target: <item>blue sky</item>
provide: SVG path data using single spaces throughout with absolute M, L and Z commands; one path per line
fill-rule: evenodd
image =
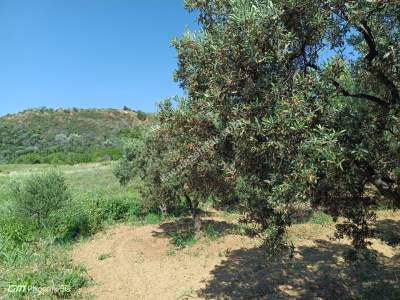
M 126 105 L 132 108 L 147 111 L 154 111 L 156 102 L 168 96 L 182 95 L 182 91 L 172 79 L 173 71 L 176 67 L 176 52 L 170 45 L 170 40 L 175 36 L 180 36 L 186 28 L 196 29 L 195 16 L 185 11 L 181 0 L 0 0 L 0 115 L 17 112 L 27 108 L 43 106 L 54 107 L 112 107 L 119 108 Z

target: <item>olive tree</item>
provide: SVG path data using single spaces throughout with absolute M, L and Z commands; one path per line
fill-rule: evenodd
M 195 129 L 202 121 L 197 115 L 192 115 L 192 110 L 187 106 L 188 101 L 184 99 L 177 99 L 177 105 L 173 107 L 172 101 L 168 99 L 159 104 L 159 112 L 157 116 L 157 125 L 147 132 L 141 141 L 128 147 L 123 159 L 119 163 L 114 172 L 122 184 L 126 184 L 133 176 L 139 176 L 143 183 L 141 191 L 143 198 L 143 204 L 149 208 L 158 207 L 164 214 L 179 207 L 185 206 L 189 209 L 193 219 L 195 232 L 201 231 L 201 220 L 199 207 L 201 202 L 207 201 L 210 196 L 216 195 L 229 194 L 222 190 L 227 185 L 223 183 L 224 179 L 222 170 L 215 168 L 214 157 L 214 146 L 216 142 L 210 141 L 206 132 L 196 131 L 191 132 L 191 128 Z M 207 121 L 203 119 L 202 125 L 207 126 Z
M 291 224 L 291 214 L 293 207 L 300 203 L 324 210 L 336 218 L 341 216 L 347 220 L 337 226 L 337 237 L 350 236 L 356 249 L 368 246 L 367 238 L 373 234 L 369 224 L 376 217 L 373 211 L 381 197 L 393 205 L 399 205 L 400 159 L 399 127 L 400 7 L 397 1 L 291 0 L 185 0 L 185 6 L 190 11 L 197 10 L 200 28 L 197 32 L 187 32 L 173 43 L 177 50 L 179 63 L 175 78 L 188 93 L 185 117 L 166 121 L 169 127 L 185 140 L 176 144 L 182 155 L 192 143 L 197 144 L 212 136 L 223 137 L 213 148 L 209 156 L 200 156 L 198 165 L 205 164 L 209 170 L 219 170 L 219 188 L 210 188 L 210 180 L 197 180 L 199 174 L 190 169 L 183 175 L 188 184 L 187 189 L 199 195 L 204 191 L 232 190 L 246 211 L 248 219 L 257 223 L 272 248 L 280 249 L 285 243 L 286 227 Z

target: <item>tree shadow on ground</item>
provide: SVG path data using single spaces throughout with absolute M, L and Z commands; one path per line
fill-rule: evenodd
M 346 252 L 352 248 L 348 246 L 321 240 L 316 240 L 312 246 L 299 246 L 294 259 L 285 261 L 267 261 L 264 250 L 260 248 L 244 249 L 235 250 L 228 254 L 227 258 L 211 272 L 213 277 L 204 288 L 198 291 L 199 296 L 206 299 L 334 299 L 400 299 L 400 258 L 396 257 L 389 259 L 377 254 L 377 262 L 367 261 L 353 265 L 348 264 L 342 259 Z
M 157 232 L 159 231 L 154 231 L 152 236 L 159 237 L 168 237 L 177 232 L 181 233 L 185 233 L 192 232 L 194 227 L 194 223 L 193 219 L 189 217 L 185 217 L 180 219 L 169 222 L 163 223 L 158 227 L 163 231 Z M 237 225 L 233 224 L 223 221 L 219 221 L 208 219 L 202 219 L 202 226 L 203 230 L 209 229 L 216 233 L 219 236 L 223 236 L 231 234 L 237 233 Z
M 376 232 L 377 238 L 383 241 L 389 245 L 392 246 L 396 246 L 400 244 L 400 221 L 397 221 L 389 219 L 384 219 L 386 220 L 380 220 L 376 222 Z

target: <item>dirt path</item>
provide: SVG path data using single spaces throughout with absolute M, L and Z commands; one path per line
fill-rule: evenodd
M 119 225 L 97 235 L 90 241 L 81 245 L 74 249 L 73 256 L 74 260 L 85 265 L 90 275 L 98 284 L 89 288 L 88 292 L 96 295 L 96 299 L 179 299 L 196 298 L 195 291 L 205 287 L 206 282 L 210 280 L 212 269 L 222 261 L 227 253 L 231 250 L 246 247 L 248 238 L 237 236 L 225 236 L 221 240 L 210 243 L 203 241 L 187 249 L 177 250 L 171 247 L 168 238 L 157 237 L 164 231 L 157 226 L 152 225 L 148 226 L 136 227 L 125 225 Z M 103 260 L 99 260 L 100 255 L 111 256 Z
M 84 291 L 100 299 L 150 299 L 154 300 L 187 299 L 352 299 L 361 293 L 372 293 L 370 299 L 374 299 L 376 289 L 381 296 L 382 290 L 392 293 L 392 287 L 398 287 L 400 275 L 399 245 L 389 246 L 375 240 L 374 244 L 379 263 L 372 273 L 370 266 L 358 267 L 356 273 L 345 266 L 343 255 L 350 247 L 345 243 L 336 243 L 329 239 L 333 231 L 333 226 L 306 225 L 297 225 L 291 230 L 296 243 L 296 252 L 294 260 L 289 263 L 280 261 L 266 261 L 263 251 L 254 246 L 254 242 L 247 237 L 229 233 L 229 223 L 212 220 L 227 233 L 215 241 L 200 240 L 193 246 L 180 250 L 174 250 L 163 233 L 176 229 L 174 223 L 159 225 L 140 226 L 116 225 L 94 236 L 91 240 L 77 246 L 73 252 L 73 260 L 86 266 L 89 274 L 97 283 Z M 382 226 L 391 225 L 399 232 L 400 224 L 398 220 L 385 220 Z M 391 293 L 382 298 L 391 299 Z M 390 287 L 381 287 L 382 282 Z

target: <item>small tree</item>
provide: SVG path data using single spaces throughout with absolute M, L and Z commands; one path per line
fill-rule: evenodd
M 14 201 L 16 214 L 25 219 L 36 220 L 38 227 L 44 226 L 49 216 L 64 207 L 70 199 L 70 195 L 68 189 L 64 176 L 60 172 L 53 170 L 36 175 L 33 175 L 29 177 L 13 183 L 11 187 L 11 194 Z
M 113 170 L 113 174 L 118 180 L 121 185 L 126 186 L 129 182 L 134 176 L 135 174 L 133 162 L 135 159 L 137 154 L 138 148 L 133 142 L 132 143 L 125 145 L 122 158 L 118 161 Z
M 190 129 L 197 121 L 197 117 L 188 115 L 189 111 L 186 106 L 186 100 L 177 98 L 178 103 L 177 108 L 173 109 L 171 101 L 168 99 L 160 104 L 158 116 L 158 126 L 146 134 L 143 143 L 138 144 L 134 151 L 130 151 L 131 155 L 125 155 L 117 170 L 126 170 L 119 174 L 115 173 L 120 179 L 124 179 L 123 174 L 128 174 L 127 179 L 135 175 L 141 177 L 144 184 L 142 193 L 145 204 L 151 207 L 159 207 L 163 213 L 178 207 L 185 203 L 193 218 L 194 228 L 197 233 L 201 230 L 201 220 L 199 208 L 201 202 L 207 201 L 210 195 L 222 194 L 222 189 L 225 185 L 220 183 L 222 170 L 215 169 L 213 164 L 204 161 L 205 156 L 213 160 L 213 147 L 208 147 L 209 136 L 205 135 L 200 138 L 193 134 L 181 135 L 182 128 Z M 208 189 L 202 189 L 205 185 Z M 198 159 L 202 160 L 200 164 Z

